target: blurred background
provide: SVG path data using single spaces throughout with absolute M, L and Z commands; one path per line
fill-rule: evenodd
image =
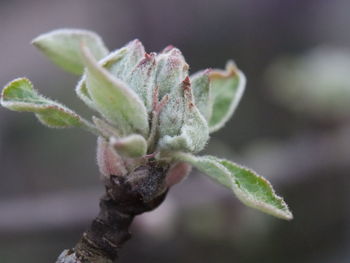
M 85 116 L 93 114 L 75 97 L 74 88 L 79 78 L 67 74 L 52 64 L 29 43 L 37 35 L 58 28 L 68 27 L 89 29 L 97 32 L 102 36 L 110 50 L 120 47 L 131 39 L 140 38 L 148 51 L 157 51 L 171 43 L 182 50 L 193 72 L 206 67 L 224 67 L 226 60 L 233 58 L 247 76 L 248 83 L 245 95 L 235 115 L 225 128 L 214 134 L 205 152 L 230 159 L 252 168 L 270 180 L 277 192 L 284 197 L 294 213 L 295 219 L 289 222 L 282 221 L 245 207 L 227 190 L 195 171 L 188 179 L 172 189 L 167 199 L 158 210 L 139 217 L 133 226 L 133 237 L 121 251 L 121 261 L 127 263 L 181 262 L 185 263 L 228 262 L 246 263 L 261 262 L 337 263 L 350 262 L 350 176 L 350 26 L 350 2 L 346 0 L 261 1 L 255 0 L 190 0 L 106 1 L 80 0 L 70 1 L 20 0 L 0 2 L 0 86 L 19 76 L 28 76 L 41 93 L 58 100 Z M 46 129 L 30 114 L 20 114 L 0 108 L 0 263 L 24 262 L 31 263 L 54 262 L 63 249 L 72 247 L 98 211 L 98 199 L 103 193 L 95 160 L 95 137 L 77 129 L 58 130 Z

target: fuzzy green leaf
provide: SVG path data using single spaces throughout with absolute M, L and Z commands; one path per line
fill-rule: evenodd
M 167 94 L 172 93 L 174 89 L 178 89 L 181 85 L 182 81 L 188 76 L 188 71 L 189 67 L 184 58 L 180 50 L 171 46 L 170 48 L 166 49 L 156 57 L 157 61 L 156 77 L 155 84 L 159 89 L 159 93 L 160 99 Z
M 71 110 L 60 104 L 44 97 L 37 92 L 33 87 L 31 82 L 25 78 L 18 78 L 9 83 L 2 91 L 1 101 L 1 105 L 9 109 L 16 111 L 22 111 L 33 112 L 44 125 L 55 128 L 63 128 L 76 126 L 77 127 L 86 127 L 87 123 L 81 117 Z
M 128 83 L 130 88 L 135 91 L 143 101 L 149 113 L 153 110 L 153 92 L 155 79 L 156 59 L 155 61 L 156 53 L 152 53 L 148 54 L 141 60 L 139 62 L 129 74 L 125 80 L 126 83 Z
M 90 95 L 88 90 L 86 86 L 86 77 L 84 74 L 78 83 L 75 90 L 77 95 L 87 106 L 96 111 L 98 111 L 96 106 Z
M 179 135 L 184 119 L 184 101 L 183 94 L 178 94 L 177 92 L 173 92 L 168 96 L 168 100 L 160 112 L 159 121 L 159 133 L 161 138 L 165 136 L 169 136 L 171 137 Z
M 193 75 L 190 77 L 192 90 L 193 90 L 193 93 L 195 104 L 200 112 L 205 118 L 207 121 L 210 117 L 212 112 L 212 108 L 210 105 L 211 98 L 210 85 L 210 80 L 209 78 L 210 70 L 204 70 L 199 72 L 198 72 Z
M 99 169 L 102 175 L 107 178 L 110 178 L 111 175 L 124 176 L 128 173 L 123 159 L 113 148 L 108 141 L 104 138 L 99 136 L 97 142 L 97 163 L 99 167 Z
M 175 155 L 178 160 L 187 162 L 191 164 L 221 184 L 233 190 L 237 197 L 246 205 L 277 217 L 288 220 L 292 219 L 293 217 L 287 205 L 282 198 L 276 195 L 271 185 L 268 181 L 251 170 L 229 161 L 210 156 L 197 157 L 189 154 L 179 153 Z
M 144 104 L 135 92 L 128 87 L 126 83 L 113 76 L 96 61 L 86 46 L 83 46 L 82 51 L 85 64 L 87 68 L 86 75 L 86 85 L 88 93 L 92 100 L 97 110 L 109 121 L 118 127 L 118 128 L 124 135 L 134 133 L 139 133 L 145 136 L 147 136 L 149 129 L 147 111 Z
M 205 119 L 194 104 L 192 91 L 190 87 L 190 81 L 188 77 L 182 82 L 181 92 L 173 92 L 170 96 L 169 102 L 165 106 L 160 115 L 160 133 L 161 137 L 159 144 L 161 149 L 168 150 L 189 152 L 196 153 L 203 149 L 209 138 L 209 128 Z
M 233 62 L 229 61 L 226 66 L 226 71 L 217 70 L 213 70 L 210 74 L 210 83 L 212 106 L 212 114 L 209 120 L 209 124 L 210 132 L 216 131 L 222 127 L 227 122 L 234 112 L 243 94 L 245 88 L 246 80 L 244 74 L 240 71 L 237 68 Z
M 110 143 L 118 153 L 124 156 L 132 158 L 136 158 L 144 156 L 147 152 L 147 141 L 141 135 L 135 134 L 133 134 L 123 138 L 119 138 L 111 137 L 110 139 Z
M 116 66 L 120 64 L 120 62 L 122 59 L 127 53 L 128 48 L 124 47 L 122 48 L 117 50 L 111 53 L 102 59 L 98 62 L 102 67 L 107 69 L 109 72 L 111 69 L 115 69 Z M 86 75 L 84 74 L 81 79 L 78 83 L 75 90 L 79 98 L 88 106 L 92 109 L 98 111 L 87 89 L 86 84 Z M 119 78 L 119 76 L 115 75 L 114 76 Z M 111 74 L 113 75 L 112 71 Z
M 32 41 L 32 44 L 45 54 L 46 56 L 63 69 L 74 74 L 82 74 L 84 71 L 84 65 L 81 56 L 80 46 L 82 42 L 87 46 L 95 58 L 95 59 L 99 60 L 108 54 L 108 50 L 105 46 L 101 38 L 95 33 L 87 30 L 69 29 L 59 29 L 61 30 L 56 30 L 40 35 Z
M 104 59 L 103 60 L 103 67 L 107 69 L 112 75 L 124 81 L 127 77 L 137 65 L 145 56 L 145 50 L 141 42 L 137 39 L 129 42 L 124 47 L 117 50 Z

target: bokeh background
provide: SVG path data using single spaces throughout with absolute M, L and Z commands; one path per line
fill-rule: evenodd
M 110 49 L 118 48 L 133 38 L 139 38 L 149 51 L 157 51 L 171 43 L 182 50 L 193 72 L 206 67 L 223 67 L 227 59 L 233 58 L 246 75 L 248 83 L 245 95 L 235 115 L 225 128 L 214 134 L 205 152 L 227 158 L 253 168 L 272 182 L 277 192 L 283 196 L 293 211 L 295 219 L 289 222 L 282 221 L 245 207 L 227 190 L 195 171 L 188 179 L 172 189 L 168 198 L 158 210 L 138 218 L 132 229 L 134 235 L 121 252 L 121 261 L 127 263 L 183 262 L 292 263 L 335 263 L 350 262 L 350 176 L 350 52 L 350 2 L 346 0 L 261 1 L 257 0 L 159 0 L 95 1 L 91 0 L 57 1 L 34 0 L 28 1 L 4 1 L 0 2 L 0 86 L 19 76 L 29 77 L 41 93 L 60 101 L 86 116 L 93 114 L 75 97 L 74 88 L 78 79 L 57 68 L 29 44 L 31 39 L 44 32 L 63 27 L 85 28 L 98 32 Z M 24 262 L 35 263 L 53 262 L 63 249 L 72 247 L 98 211 L 98 198 L 103 193 L 95 160 L 95 137 L 77 129 L 51 130 L 41 126 L 32 114 L 19 114 L 0 108 L 0 263 Z

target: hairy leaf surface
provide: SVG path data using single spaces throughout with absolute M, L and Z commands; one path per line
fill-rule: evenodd
M 88 47 L 94 57 L 98 60 L 104 57 L 108 54 L 108 50 L 105 46 L 101 38 L 95 33 L 87 30 L 69 29 L 59 29 L 39 36 L 32 41 L 32 44 L 45 54 L 46 56 L 63 69 L 74 74 L 82 74 L 84 71 L 84 66 L 81 55 L 80 45 L 83 43 Z
M 129 88 L 127 84 L 113 76 L 96 61 L 86 46 L 83 46 L 84 62 L 87 68 L 86 77 L 86 86 L 89 95 L 93 101 L 96 108 L 105 118 L 117 127 L 123 132 L 123 135 L 134 133 L 139 133 L 145 136 L 147 136 L 149 128 L 147 112 L 145 106 L 137 94 Z
M 1 101 L 1 105 L 9 109 L 16 111 L 22 111 L 33 112 L 42 123 L 50 127 L 63 128 L 77 126 L 85 126 L 86 122 L 81 117 L 71 110 L 61 104 L 44 97 L 37 92 L 33 87 L 32 83 L 27 78 L 18 78 L 9 83 L 2 91 Z
M 216 131 L 224 126 L 225 124 L 233 114 L 243 94 L 245 88 L 246 80 L 244 74 L 240 71 L 237 68 L 232 61 L 228 62 L 226 67 L 226 71 L 217 70 L 213 70 L 210 74 L 210 83 L 211 99 L 212 111 L 211 116 L 209 120 L 209 124 L 210 132 Z
M 176 156 L 179 160 L 188 162 L 197 168 L 202 172 L 206 174 L 221 184 L 231 189 L 242 202 L 248 206 L 252 207 L 277 217 L 288 220 L 292 219 L 292 214 L 289 210 L 287 205 L 282 198 L 276 195 L 271 185 L 268 181 L 251 170 L 227 160 L 220 159 L 212 156 L 207 156 L 197 157 L 190 154 L 178 153 Z

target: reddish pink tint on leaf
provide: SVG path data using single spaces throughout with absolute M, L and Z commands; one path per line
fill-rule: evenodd
M 106 140 L 101 137 L 98 138 L 97 153 L 97 161 L 100 171 L 102 175 L 107 177 L 111 175 L 123 175 L 127 174 L 127 171 L 125 167 L 124 163 L 122 159 L 119 155 Z

